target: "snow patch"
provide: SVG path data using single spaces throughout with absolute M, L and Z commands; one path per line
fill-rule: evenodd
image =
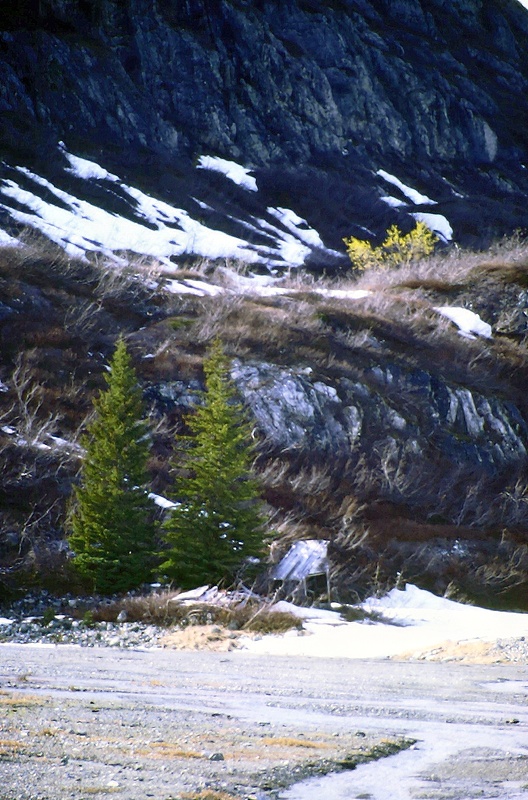
M 294 267 L 298 267 L 303 265 L 311 252 L 311 248 L 301 241 L 297 235 L 285 231 L 281 228 L 273 225 L 264 219 L 257 219 L 257 224 L 254 228 L 255 232 L 260 230 L 271 234 L 276 240 L 280 254 L 285 264 Z M 265 252 L 270 250 L 265 247 L 260 249 Z M 269 213 L 273 209 L 267 209 Z
M 171 294 L 188 294 L 202 297 L 207 296 L 217 296 L 225 294 L 225 290 L 221 287 L 203 281 L 190 279 L 180 280 L 175 279 L 173 280 L 168 280 L 163 284 L 163 288 Z
M 180 504 L 172 501 L 165 497 L 151 492 L 148 496 L 157 506 L 165 510 L 173 509 L 179 506 Z
M 287 636 L 268 635 L 259 640 L 243 640 L 245 649 L 261 654 L 298 655 L 320 657 L 358 658 L 384 658 L 422 650 L 449 641 L 493 641 L 498 638 L 528 636 L 528 614 L 495 611 L 461 604 L 435 595 L 408 584 L 405 590 L 394 589 L 382 598 L 371 597 L 357 608 L 366 612 L 379 614 L 392 623 L 369 621 L 345 622 L 337 611 L 298 608 L 289 604 L 281 605 L 281 610 L 286 610 L 304 619 L 304 630 Z
M 269 206 L 266 211 L 272 216 L 279 220 L 286 228 L 295 234 L 297 238 L 303 241 L 311 247 L 324 249 L 324 245 L 318 233 L 314 229 L 309 227 L 306 221 L 290 209 L 280 207 L 274 208 Z
M 203 297 L 207 293 L 201 289 L 195 286 L 189 286 L 185 281 L 175 280 L 167 280 L 163 286 L 164 290 L 172 294 L 176 294 L 180 295 L 187 294 Z
M 396 177 L 381 169 L 380 169 L 375 173 L 387 182 L 395 186 L 415 205 L 437 205 L 436 201 L 432 200 L 427 196 L 422 194 L 413 188 L 406 185 Z
M 445 216 L 439 214 L 435 214 L 420 212 L 413 212 L 411 215 L 418 221 L 423 223 L 440 238 L 447 242 L 452 240 L 453 236 L 453 230 L 449 222 Z
M 302 266 L 314 249 L 321 250 L 333 257 L 341 258 L 342 254 L 325 247 L 317 231 L 308 226 L 307 222 L 290 209 L 278 207 L 267 207 L 267 213 L 281 223 L 281 227 L 272 224 L 266 220 L 262 219 L 255 220 L 255 225 L 244 224 L 256 232 L 268 232 L 277 243 L 277 246 L 286 265 L 294 267 Z M 267 248 L 260 248 L 261 252 L 266 252 Z
M 412 212 L 411 216 L 418 221 L 423 223 L 440 238 L 445 242 L 451 241 L 453 237 L 453 230 L 448 220 L 444 215 L 421 212 Z M 406 185 L 396 177 L 385 171 L 380 169 L 376 174 L 383 178 L 387 182 L 395 186 L 415 205 L 437 205 L 437 202 Z M 391 207 L 396 208 L 406 207 L 406 203 L 399 199 L 391 196 L 384 196 L 380 199 Z
M 287 601 L 279 601 L 272 605 L 270 610 L 284 613 L 288 613 L 296 617 L 305 621 L 315 622 L 320 621 L 333 626 L 342 626 L 347 625 L 346 621 L 335 611 L 310 607 L 300 607 Z
M 234 162 L 217 157 L 207 156 L 200 156 L 197 163 L 197 168 L 220 172 L 236 184 L 247 190 L 257 192 L 258 188 L 255 178 L 249 175 L 250 170 Z
M 5 231 L 0 229 L 0 246 L 20 246 L 19 240 L 11 236 Z
M 185 284 L 202 292 L 206 295 L 213 296 L 217 296 L 225 293 L 223 288 L 212 284 L 209 284 L 203 281 L 191 279 L 186 279 Z
M 125 263 L 123 253 L 132 252 L 157 259 L 160 263 L 173 268 L 172 258 L 190 254 L 215 259 L 224 258 L 249 263 L 263 264 L 269 268 L 302 266 L 315 248 L 339 258 L 343 255 L 325 248 L 319 234 L 290 209 L 267 209 L 269 215 L 279 221 L 280 225 L 252 217 L 247 220 L 234 220 L 254 234 L 267 239 L 269 244 L 255 245 L 220 230 L 210 228 L 191 217 L 187 211 L 174 207 L 127 184 L 95 162 L 70 154 L 62 144 L 61 150 L 69 165 L 65 170 L 88 182 L 97 181 L 119 189 L 122 202 L 128 203 L 133 219 L 123 217 L 80 199 L 60 189 L 48 180 L 24 167 L 13 168 L 35 185 L 35 191 L 29 191 L 14 180 L 1 180 L 2 198 L 0 206 L 14 222 L 36 229 L 65 250 L 70 256 L 84 258 L 88 252 L 100 252 L 119 265 Z M 231 161 L 202 155 L 198 167 L 220 172 L 249 191 L 257 191 L 256 179 L 248 174 L 249 170 Z M 8 233 L 0 232 L 0 245 L 17 243 Z M 201 208 L 209 208 L 208 204 L 195 200 Z
M 400 199 L 389 196 L 382 196 L 380 199 L 384 202 L 391 207 L 397 208 L 408 205 Z
M 2 192 L 24 206 L 28 210 L 23 211 L 0 204 L 17 222 L 37 229 L 73 256 L 82 257 L 88 252 L 100 251 L 110 257 L 114 256 L 115 251 L 130 251 L 156 258 L 162 263 L 172 266 L 170 257 L 190 253 L 212 258 L 232 258 L 250 262 L 263 260 L 242 240 L 220 231 L 213 230 L 192 219 L 186 211 L 174 208 L 124 184 L 119 185 L 130 195 L 132 208 L 148 222 L 157 228 L 153 230 L 142 224 L 111 213 L 60 190 L 48 181 L 24 168 L 17 168 L 36 183 L 54 194 L 67 208 L 47 202 L 10 180 L 2 181 Z M 178 227 L 168 227 L 169 223 Z
M 434 308 L 435 311 L 448 318 L 458 326 L 460 334 L 469 338 L 476 338 L 476 336 L 481 336 L 485 338 L 492 338 L 492 330 L 491 325 L 483 321 L 479 315 L 463 307 L 452 307 L 444 306 Z
M 373 294 L 372 290 L 350 290 L 328 289 L 317 289 L 317 293 L 330 298 L 355 300 L 364 298 Z
M 95 162 L 68 153 L 62 144 L 61 150 L 70 164 L 70 168 L 65 170 L 85 180 L 107 180 L 115 182 L 119 182 L 119 177 L 109 172 L 105 169 Z

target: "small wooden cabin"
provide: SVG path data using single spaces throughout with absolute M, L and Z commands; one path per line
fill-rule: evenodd
M 285 597 L 291 597 L 298 601 L 306 601 L 325 594 L 330 602 L 329 562 L 327 557 L 328 541 L 311 539 L 309 540 L 300 540 L 294 543 L 286 555 L 271 569 L 270 576 L 272 589 L 279 591 Z

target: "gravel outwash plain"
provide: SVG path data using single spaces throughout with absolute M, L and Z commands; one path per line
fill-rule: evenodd
M 408 797 L 511 797 L 507 775 L 514 775 L 517 789 L 528 786 L 526 668 L 515 664 L 478 665 L 408 661 L 266 656 L 241 651 L 217 652 L 10 643 L 0 645 L 0 800 L 82 800 L 112 796 L 135 800 L 250 800 L 283 797 L 285 787 L 306 777 L 406 747 L 407 751 L 346 773 L 353 781 L 388 760 L 408 770 L 402 779 L 418 789 L 408 791 Z M 387 794 L 372 792 L 373 800 L 386 800 Z
M 73 598 L 30 597 L 0 611 L 0 800 L 86 800 L 110 795 L 130 800 L 270 800 L 369 796 L 373 800 L 391 800 L 383 770 L 395 770 L 405 798 L 499 797 L 509 800 L 528 790 L 528 717 L 526 712 L 528 637 L 448 641 L 393 657 L 369 659 L 295 655 L 273 655 L 243 650 L 251 633 L 213 624 L 183 624 L 164 627 L 133 621 L 97 621 Z M 285 787 L 329 772 L 338 772 L 330 787 L 304 795 L 304 789 Z M 343 796 L 336 784 L 345 781 Z M 303 636 L 295 629 L 286 635 Z
M 275 796 L 275 791 L 307 775 L 319 774 L 407 746 L 400 735 L 389 741 L 377 734 L 359 731 L 329 699 L 313 707 L 303 688 L 303 667 L 290 664 L 287 659 L 264 659 L 241 654 L 189 653 L 159 650 L 145 651 L 13 644 L 0 646 L 0 799 L 5 800 L 63 800 L 113 795 L 131 800 L 208 797 L 204 792 L 218 792 L 210 797 L 262 798 Z

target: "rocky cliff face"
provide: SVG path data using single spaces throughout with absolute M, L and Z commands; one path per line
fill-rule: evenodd
M 442 462 L 442 478 L 455 485 L 462 471 L 467 475 L 480 472 L 482 479 L 517 468 L 526 461 L 528 449 L 528 427 L 519 409 L 512 403 L 442 381 L 425 370 L 403 369 L 396 364 L 371 367 L 362 373 L 362 380 L 354 381 L 344 377 L 330 383 L 312 379 L 300 370 L 285 369 L 264 363 L 236 367 L 233 374 L 269 443 L 284 453 L 298 452 L 310 455 L 314 460 L 359 461 L 363 458 L 373 472 L 385 473 L 387 498 L 395 499 L 424 489 Z M 406 487 L 404 492 L 397 478 L 398 471 L 405 476 Z M 449 513 L 457 517 L 457 509 L 451 496 Z M 449 479 L 445 473 L 448 464 L 453 474 Z M 394 473 L 394 485 L 391 486 L 390 473 Z M 447 512 L 438 505 L 437 512 Z
M 75 152 L 91 155 L 149 181 L 158 193 L 168 192 L 167 178 L 204 152 L 226 157 L 258 170 L 259 182 L 270 203 L 292 207 L 323 233 L 331 246 L 342 246 L 341 237 L 364 226 L 377 234 L 398 217 L 403 221 L 405 210 L 384 206 L 379 197 L 387 187 L 375 172 L 386 169 L 435 197 L 441 214 L 446 211 L 459 239 L 477 241 L 527 224 L 528 12 L 515 0 L 461 0 L 455 3 L 432 0 L 371 3 L 365 0 L 264 2 L 142 0 L 83 2 L 79 0 L 28 0 L 0 8 L 0 106 L 2 113 L 1 143 L 7 157 L 48 163 L 60 138 Z
M 405 368 L 390 362 L 383 367 L 356 368 L 356 381 L 344 376 L 324 381 L 301 370 L 287 370 L 268 364 L 236 366 L 232 374 L 277 460 L 274 466 L 290 464 L 289 476 L 273 477 L 268 488 L 270 500 L 299 520 L 299 530 L 329 539 L 335 591 L 348 598 L 371 583 L 373 562 L 377 562 L 379 585 L 391 584 L 396 575 L 442 593 L 451 589 L 491 603 L 509 602 L 523 607 L 528 600 L 526 580 L 522 577 L 528 566 L 525 525 L 527 512 L 525 484 L 528 447 L 528 427 L 522 404 L 453 384 L 433 370 Z

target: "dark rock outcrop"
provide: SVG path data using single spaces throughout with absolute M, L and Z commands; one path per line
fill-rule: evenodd
M 315 380 L 301 370 L 284 369 L 269 363 L 236 366 L 233 376 L 264 434 L 267 442 L 284 453 L 297 452 L 309 453 L 315 462 L 330 459 L 357 462 L 363 455 L 375 472 L 385 471 L 389 482 L 389 471 L 405 470 L 408 493 L 421 470 L 421 482 L 429 479 L 427 464 L 450 463 L 458 481 L 462 470 L 469 476 L 479 470 L 483 476 L 516 470 L 528 460 L 528 426 L 518 408 L 511 401 L 483 395 L 459 386 L 453 386 L 422 370 L 405 370 L 396 365 L 371 368 L 359 382 L 344 378 L 330 382 Z M 402 496 L 406 494 L 396 485 L 386 489 Z
M 405 208 L 389 208 L 378 199 L 389 188 L 375 172 L 385 168 L 438 201 L 437 211 L 448 216 L 459 240 L 477 243 L 528 224 L 526 205 L 528 194 L 528 12 L 515 0 L 462 0 L 453 4 L 437 0 L 311 2 L 307 0 L 250 3 L 238 1 L 104 0 L 28 0 L 0 8 L 0 109 L 2 117 L 0 141 L 5 156 L 19 163 L 37 162 L 50 168 L 57 140 L 64 140 L 71 151 L 90 155 L 111 168 L 116 166 L 158 193 L 169 197 L 186 166 L 199 154 L 210 153 L 233 159 L 257 170 L 259 186 L 269 204 L 292 207 L 320 231 L 327 245 L 342 248 L 341 237 L 365 227 L 378 234 L 391 222 L 405 223 Z M 180 186 L 180 193 L 192 194 L 191 186 Z
M 279 462 L 294 464 L 289 478 L 296 487 L 289 495 L 284 485 L 272 487 L 269 497 L 302 521 L 301 530 L 329 538 L 334 594 L 350 601 L 358 591 L 372 589 L 373 564 L 377 564 L 378 585 L 391 585 L 397 575 L 438 592 L 455 590 L 480 602 L 524 607 L 528 600 L 528 538 L 526 528 L 525 476 L 528 465 L 528 426 L 520 408 L 510 401 L 447 383 L 434 373 L 392 365 L 366 371 L 358 382 L 343 378 L 331 382 L 314 379 L 306 370 L 285 369 L 273 364 L 238 364 L 232 373 L 265 438 L 266 447 L 274 452 Z

